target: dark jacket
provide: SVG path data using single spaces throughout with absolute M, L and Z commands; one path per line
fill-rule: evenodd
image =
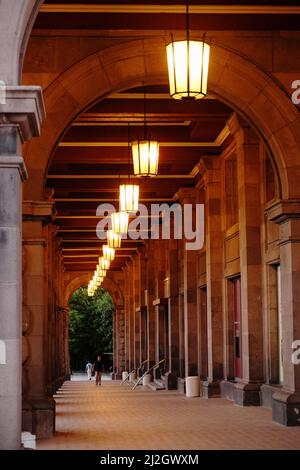
M 95 372 L 102 372 L 103 368 L 103 364 L 102 360 L 98 361 L 100 360 L 96 360 L 94 364 L 93 368 Z

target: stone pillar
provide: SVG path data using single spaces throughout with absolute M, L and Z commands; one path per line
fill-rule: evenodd
M 130 339 L 129 344 L 130 356 L 129 354 L 130 360 L 130 365 L 129 369 L 132 370 L 135 368 L 135 316 L 134 293 L 134 267 L 132 259 L 126 264 L 128 265 L 129 297 L 129 329 Z
M 268 213 L 269 219 L 280 224 L 280 248 L 281 284 L 281 297 L 283 352 L 283 372 L 284 378 L 283 387 L 273 394 L 272 401 L 272 408 L 273 420 L 281 424 L 289 426 L 300 426 L 300 364 L 298 363 L 300 356 L 299 350 L 300 332 L 300 257 L 300 201 L 282 201 L 269 208 Z M 298 345 L 292 343 L 298 341 Z M 297 350 L 299 351 L 292 356 Z
M 114 315 L 114 376 L 113 374 L 114 379 L 122 379 L 122 372 L 125 371 L 125 324 L 124 307 L 116 305 Z
M 207 289 L 207 319 L 208 373 L 207 380 L 202 383 L 202 395 L 207 398 L 220 395 L 220 382 L 223 378 L 223 321 L 222 298 L 223 264 L 223 236 L 221 228 L 221 182 L 220 159 L 216 157 L 208 157 L 202 159 L 201 163 L 204 171 L 205 191 L 206 221 L 205 234 L 206 232 L 206 267 Z
M 155 343 L 156 338 L 155 331 L 155 306 L 153 306 L 153 302 L 155 299 L 156 280 L 155 251 L 155 240 L 150 240 L 147 244 L 147 306 L 148 338 L 148 367 L 152 367 L 155 363 L 156 357 Z
M 13 450 L 19 449 L 21 445 L 21 318 L 22 292 L 21 267 L 22 248 L 21 244 L 22 236 L 21 218 L 22 214 L 22 182 L 27 176 L 22 154 L 21 144 L 25 141 L 40 134 L 40 124 L 44 114 L 44 110 L 40 87 L 9 87 L 6 91 L 6 104 L 0 104 L 0 255 L 1 262 L 0 269 L 0 347 L 1 351 L 0 360 L 0 449 Z
M 177 379 L 179 376 L 179 291 L 178 268 L 179 270 L 178 261 L 178 240 L 171 238 L 169 242 L 168 259 L 168 267 L 169 289 L 168 305 L 169 327 L 169 358 L 168 371 L 166 374 L 166 385 L 168 389 L 177 389 Z
M 140 293 L 141 295 L 140 288 L 140 254 L 135 254 L 133 257 L 133 266 L 134 298 L 133 310 L 134 312 L 134 338 L 135 360 L 135 367 L 138 368 L 141 363 L 141 315 L 140 310 L 141 302 Z
M 185 377 L 190 376 L 198 375 L 198 348 L 197 325 L 197 275 L 195 251 L 193 250 L 187 250 L 184 245 L 183 252 L 183 274 L 184 296 L 184 337 L 185 359 Z M 193 205 L 193 220 L 196 200 L 195 188 L 180 188 L 177 195 L 183 207 L 183 214 L 184 212 L 184 205 L 189 204 Z
M 164 329 L 165 327 L 164 320 L 165 308 L 166 308 L 164 296 L 164 280 L 166 276 L 166 240 L 161 239 L 154 242 L 156 247 L 155 252 L 155 270 L 156 274 L 155 285 L 155 299 L 153 304 L 155 308 L 155 331 L 156 339 L 155 352 L 156 350 L 155 363 L 167 358 L 164 357 L 164 345 L 165 333 Z M 162 363 L 160 368 L 166 370 L 167 363 Z M 157 373 L 157 378 L 159 378 L 159 369 L 156 369 Z
M 30 312 L 29 327 L 25 335 L 24 339 L 28 344 L 31 353 L 23 365 L 24 384 L 23 401 L 24 430 L 31 432 L 39 438 L 45 438 L 53 435 L 55 418 L 55 401 L 47 395 L 47 385 L 48 381 L 47 372 L 47 343 L 53 339 L 47 337 L 48 323 L 48 287 L 47 272 L 49 267 L 48 263 L 47 250 L 52 250 L 52 244 L 47 237 L 47 229 L 43 227 L 50 222 L 54 214 L 54 206 L 52 202 L 35 202 L 25 201 L 23 205 L 23 285 L 23 304 L 26 312 Z M 62 361 L 62 350 L 59 355 L 56 361 Z
M 242 340 L 242 380 L 235 385 L 235 402 L 240 405 L 260 405 L 260 387 L 264 380 L 263 359 L 263 323 L 262 294 L 261 219 L 259 156 L 259 141 L 255 133 L 244 121 L 234 114 L 228 122 L 229 129 L 235 140 L 237 156 L 238 196 L 239 204 L 240 262 L 241 270 L 241 318 Z

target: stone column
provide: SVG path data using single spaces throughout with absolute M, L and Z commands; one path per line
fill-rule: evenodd
M 197 375 L 198 371 L 198 349 L 197 326 L 197 275 L 195 251 L 193 250 L 187 250 L 184 245 L 183 254 L 183 273 L 184 295 L 184 337 L 185 359 L 185 377 Z M 193 220 L 194 218 L 194 211 L 196 200 L 195 188 L 180 188 L 177 195 L 184 209 L 185 204 L 193 204 Z
M 133 257 L 133 265 L 134 299 L 134 306 L 133 304 L 134 312 L 134 338 L 135 360 L 135 367 L 138 368 L 141 362 L 141 315 L 140 308 L 141 304 L 140 277 L 140 254 L 135 254 Z
M 148 367 L 152 367 L 155 363 L 156 356 L 155 341 L 156 340 L 155 329 L 156 324 L 155 319 L 155 307 L 153 306 L 153 302 L 155 299 L 156 278 L 155 255 L 155 240 L 150 240 L 147 244 L 147 305 L 148 339 Z
M 177 389 L 177 379 L 179 375 L 179 291 L 178 268 L 179 270 L 178 261 L 178 240 L 171 238 L 169 242 L 168 257 L 168 266 L 169 288 L 168 306 L 169 326 L 169 361 L 168 368 L 169 370 L 166 374 L 166 387 L 169 389 Z
M 124 320 L 125 340 L 125 368 L 129 373 L 130 365 L 130 305 L 129 282 L 129 272 L 127 264 L 126 266 L 123 270 L 124 274 L 124 310 L 125 308 L 124 315 Z
M 24 423 L 24 430 L 31 432 L 39 438 L 44 438 L 52 436 L 54 431 L 55 411 L 55 404 L 53 399 L 47 395 L 47 385 L 48 381 L 47 372 L 47 343 L 53 339 L 47 337 L 48 323 L 48 283 L 47 275 L 49 267 L 47 250 L 52 250 L 52 244 L 47 237 L 47 228 L 43 227 L 52 220 L 54 213 L 54 206 L 52 202 L 36 202 L 24 201 L 23 206 L 23 258 L 24 262 L 23 269 L 23 304 L 26 312 L 30 312 L 29 327 L 24 338 L 28 343 L 31 353 L 24 364 L 23 371 L 25 385 L 23 395 Z M 62 362 L 62 350 L 56 360 Z
M 21 144 L 25 141 L 40 134 L 40 124 L 44 115 L 44 111 L 41 91 L 39 87 L 7 87 L 5 104 L 0 104 L 0 257 L 1 261 L 0 268 L 0 409 L 0 449 L 12 450 L 19 449 L 21 445 L 21 321 L 22 289 L 21 270 L 22 248 L 21 244 L 22 236 L 21 218 L 22 214 L 22 182 L 27 176 L 22 154 Z
M 235 385 L 235 402 L 240 405 L 260 405 L 260 387 L 264 380 L 263 359 L 263 324 L 262 291 L 261 223 L 259 156 L 259 141 L 253 130 L 240 118 L 235 113 L 228 122 L 229 129 L 235 140 L 237 156 L 238 196 L 239 204 L 240 261 L 241 271 L 241 318 L 242 340 L 242 379 Z
M 124 308 L 119 305 L 115 306 L 114 319 L 114 373 L 113 375 L 114 379 L 122 379 L 122 372 L 125 371 L 125 327 Z
M 201 165 L 204 172 L 205 189 L 206 223 L 205 231 L 206 235 L 206 267 L 207 289 L 207 319 L 208 373 L 207 380 L 202 383 L 202 395 L 207 398 L 220 395 L 220 382 L 223 378 L 223 321 L 222 298 L 223 264 L 223 235 L 221 229 L 221 182 L 220 159 L 217 157 L 208 157 L 201 160 Z
M 283 387 L 273 394 L 272 412 L 274 421 L 287 426 L 300 426 L 300 363 L 299 365 L 300 353 L 299 349 L 300 341 L 300 292 L 299 288 L 300 282 L 300 201 L 282 201 L 269 208 L 268 213 L 269 219 L 280 224 L 280 248 L 281 284 L 281 298 L 283 353 L 283 372 L 284 378 Z

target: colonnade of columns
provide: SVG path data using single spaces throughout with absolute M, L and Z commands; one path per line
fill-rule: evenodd
M 234 113 L 227 125 L 233 138 L 221 155 L 203 157 L 199 163 L 198 183 L 195 188 L 183 188 L 176 193 L 180 204 L 205 202 L 205 244 L 201 250 L 191 251 L 185 249 L 185 240 L 148 240 L 124 269 L 125 281 L 124 291 L 125 305 L 125 370 L 136 369 L 145 357 L 149 368 L 163 358 L 166 362 L 154 376 L 154 380 L 161 375 L 167 388 L 177 388 L 183 391 L 186 376 L 197 375 L 201 378 L 201 395 L 206 398 L 224 396 L 243 406 L 263 404 L 272 407 L 274 420 L 286 425 L 299 425 L 300 395 L 300 367 L 292 362 L 292 344 L 300 335 L 299 326 L 297 283 L 299 275 L 297 236 L 299 225 L 299 201 L 287 203 L 281 201 L 276 176 L 264 145 L 248 125 Z M 270 269 L 282 273 L 279 280 L 265 274 Z M 279 381 L 279 370 L 283 366 L 283 380 Z M 280 305 L 277 300 L 279 295 L 283 299 Z M 284 325 L 281 334 L 279 322 Z M 279 352 L 282 348 L 283 359 Z

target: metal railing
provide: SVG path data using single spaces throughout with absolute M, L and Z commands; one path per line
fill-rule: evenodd
M 144 377 L 148 374 L 154 369 L 158 367 L 161 363 L 165 362 L 165 359 L 162 359 L 162 360 L 158 362 L 148 369 L 137 381 L 134 385 L 132 389 L 133 390 L 141 383 Z
M 129 384 L 130 375 L 133 373 L 138 371 L 138 369 L 141 369 L 144 363 L 145 364 L 149 360 L 144 360 L 139 366 L 135 368 L 130 372 L 127 375 L 121 382 L 120 385 L 122 385 L 128 381 Z

